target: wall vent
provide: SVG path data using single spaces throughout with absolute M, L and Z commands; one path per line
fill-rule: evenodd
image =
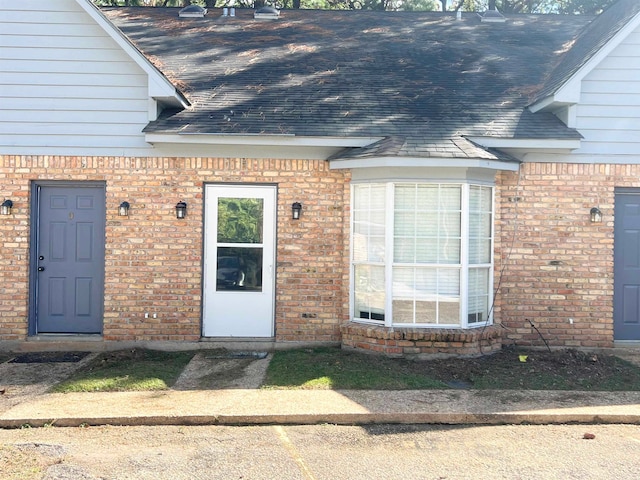
M 207 14 L 207 9 L 202 7 L 198 5 L 190 5 L 183 8 L 179 12 L 179 18 L 202 18 Z
M 280 15 L 280 11 L 272 7 L 266 6 L 259 9 L 254 12 L 254 19 L 259 20 L 271 20 L 278 19 Z

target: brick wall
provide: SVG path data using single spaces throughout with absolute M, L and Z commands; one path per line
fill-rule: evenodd
M 279 184 L 276 305 L 276 338 L 280 341 L 340 341 L 340 325 L 348 320 L 348 221 L 349 189 L 347 173 L 329 170 L 325 161 L 170 158 L 0 156 L 1 197 L 14 200 L 14 214 L 0 218 L 0 340 L 22 340 L 27 336 L 30 214 L 30 184 L 32 180 L 105 181 L 107 186 L 106 270 L 104 340 L 196 340 L 200 339 L 203 218 L 203 186 L 205 182 L 254 183 Z M 543 164 L 523 164 L 520 174 L 504 172 L 497 176 L 496 235 L 496 286 L 500 287 L 494 310 L 496 321 L 504 326 L 500 335 L 504 344 L 543 345 L 541 334 L 551 346 L 584 347 L 610 347 L 613 340 L 613 208 L 615 187 L 640 187 L 640 166 L 611 165 Z M 190 205 L 186 220 L 176 220 L 174 206 L 182 199 Z M 304 203 L 302 219 L 294 223 L 289 210 L 294 200 Z M 605 219 L 602 224 L 591 224 L 588 210 L 599 205 Z M 131 203 L 131 217 L 117 217 L 117 207 L 124 199 Z M 398 345 L 376 338 L 391 348 L 416 348 L 412 345 Z M 343 332 L 357 342 L 361 332 Z M 156 312 L 159 318 L 143 318 L 146 311 Z
M 552 346 L 585 348 L 594 347 L 611 347 L 613 343 L 613 211 L 615 187 L 640 187 L 640 165 L 612 165 L 548 164 L 522 164 L 520 174 L 504 172 L 498 178 L 496 237 L 500 238 L 496 259 L 497 283 L 500 271 L 504 268 L 496 306 L 496 315 L 506 327 L 504 344 L 544 345 L 541 335 Z M 589 211 L 598 205 L 603 214 L 603 223 L 590 223 Z M 531 323 L 541 332 L 536 332 Z
M 343 216 L 348 215 L 349 184 L 344 172 L 330 171 L 326 161 L 175 158 L 0 156 L 1 197 L 14 200 L 14 214 L 0 219 L 0 340 L 22 340 L 27 336 L 30 214 L 30 186 L 32 180 L 105 181 L 107 202 L 104 340 L 194 341 L 200 339 L 203 220 L 203 185 L 207 182 L 278 184 L 278 217 L 276 307 L 276 339 L 280 341 L 339 341 L 339 326 L 348 317 L 348 223 Z M 175 205 L 180 199 L 188 203 L 188 215 L 183 221 L 175 218 Z M 291 205 L 295 200 L 304 204 L 302 219 L 291 221 Z M 130 217 L 117 216 L 118 205 L 125 200 L 131 203 Z M 144 312 L 155 312 L 158 318 L 144 318 Z

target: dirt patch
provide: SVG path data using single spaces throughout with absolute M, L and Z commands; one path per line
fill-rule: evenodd
M 9 363 L 65 363 L 69 362 L 72 363 L 79 362 L 89 354 L 89 352 L 31 352 L 29 353 L 21 354 L 11 359 Z
M 35 443 L 24 443 L 26 444 L 4 445 L 0 445 L 0 460 L 2 478 L 6 480 L 34 480 L 43 478 L 43 473 L 47 471 L 52 466 L 54 466 L 62 462 L 65 454 L 64 448 L 59 445 L 55 445 Z
M 640 390 L 640 368 L 612 354 L 586 352 L 575 350 L 529 350 L 506 347 L 492 355 L 474 358 L 458 358 L 438 359 L 416 362 L 412 365 L 407 363 L 405 367 L 414 372 L 431 376 L 444 382 L 452 388 L 470 388 L 489 389 L 493 388 L 510 389 L 603 390 Z
M 228 389 L 255 389 L 260 387 L 264 379 L 269 362 L 269 357 L 260 358 L 251 356 L 234 356 L 225 351 L 215 353 L 209 352 L 197 353 L 184 370 L 172 388 L 176 390 Z
M 0 363 L 0 412 L 5 411 L 9 408 L 36 395 L 46 392 L 50 387 L 72 375 L 76 371 L 92 360 L 98 354 L 90 354 L 78 361 L 34 363 L 14 363 L 8 362 Z

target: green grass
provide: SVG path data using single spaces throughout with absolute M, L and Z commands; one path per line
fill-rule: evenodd
M 372 355 L 336 348 L 301 349 L 275 352 L 267 372 L 263 388 L 326 389 L 386 389 L 390 390 L 448 388 L 520 390 L 640 391 L 640 367 L 612 355 L 597 355 L 573 350 L 543 351 L 526 351 L 505 347 L 502 351 L 488 356 L 473 358 L 451 358 L 420 361 Z M 528 355 L 526 362 L 519 361 L 519 356 L 524 353 Z
M 444 358 L 421 361 L 375 355 L 332 347 L 276 351 L 272 356 L 262 388 L 279 389 L 367 389 L 389 390 L 462 388 L 481 390 L 499 389 L 506 390 L 535 390 L 640 391 L 640 367 L 612 355 L 600 355 L 572 350 L 555 351 L 529 350 L 507 347 L 495 354 L 476 358 Z M 102 354 L 67 380 L 52 388 L 54 392 L 132 391 L 170 389 L 196 352 L 169 352 L 135 349 Z M 250 360 L 242 359 L 215 375 L 230 380 L 242 375 Z M 203 389 L 214 383 L 206 375 L 201 379 Z M 528 354 L 526 362 L 519 361 L 520 354 Z
M 135 349 L 115 352 L 103 353 L 86 366 L 77 372 L 70 378 L 54 386 L 51 391 L 58 393 L 79 392 L 122 391 L 139 391 L 162 390 L 170 388 L 175 382 L 180 374 L 194 355 L 194 352 L 167 352 L 148 350 Z
M 378 389 L 387 390 L 447 388 L 446 384 L 436 379 L 407 370 L 408 362 L 384 357 L 364 354 L 329 347 L 321 348 L 276 351 L 269 365 L 263 388 L 314 389 Z

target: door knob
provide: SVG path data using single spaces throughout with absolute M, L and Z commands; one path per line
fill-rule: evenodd
M 38 271 L 41 272 L 45 270 L 45 267 L 41 266 L 39 268 L 38 266 Z

